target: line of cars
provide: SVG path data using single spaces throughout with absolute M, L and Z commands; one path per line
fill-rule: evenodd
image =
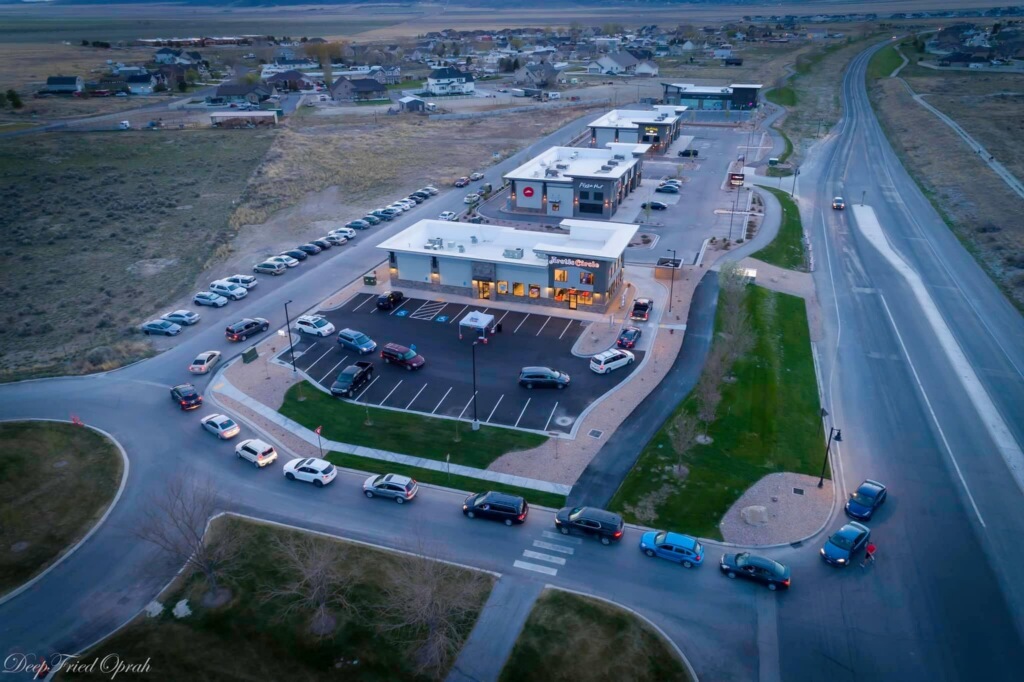
M 364 230 L 386 221 L 390 221 L 419 204 L 438 194 L 439 190 L 432 186 L 426 186 L 412 193 L 405 198 L 396 201 L 384 207 L 375 209 L 361 218 L 346 222 L 346 227 L 355 229 Z
M 277 276 L 282 275 L 289 269 L 297 266 L 311 256 L 317 255 L 336 246 L 340 246 L 355 238 L 356 234 L 353 228 L 347 226 L 332 230 L 323 237 L 301 245 L 295 248 L 267 258 L 263 261 L 254 265 L 253 270 L 254 274 L 263 274 Z
M 667 178 L 660 182 L 658 186 L 655 188 L 655 192 L 670 194 L 679 194 L 682 186 L 682 181 L 677 179 Z

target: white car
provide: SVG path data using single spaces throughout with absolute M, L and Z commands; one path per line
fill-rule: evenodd
M 297 329 L 301 332 L 321 337 L 325 337 L 334 333 L 335 329 L 334 325 L 328 321 L 321 315 L 306 315 L 298 318 L 296 322 Z
M 444 211 L 439 215 L 439 219 L 445 221 L 457 221 L 458 214 L 452 211 Z
M 289 256 L 283 255 L 277 255 L 279 256 L 274 256 L 267 259 L 268 262 L 274 262 L 283 264 L 290 268 L 299 266 L 299 261 Z
M 204 374 L 210 372 L 213 367 L 217 365 L 221 358 L 221 352 L 214 350 L 201 352 L 188 367 L 189 372 L 195 374 Z
M 474 172 L 469 176 L 471 181 L 476 181 L 480 180 L 484 178 L 484 174 L 479 172 Z
M 339 235 L 344 237 L 348 239 L 354 239 L 357 235 L 356 231 L 352 228 L 343 227 L 331 230 L 328 234 L 331 235 Z
M 196 294 L 193 300 L 194 304 L 202 306 L 222 307 L 228 304 L 228 299 L 215 293 L 208 291 L 203 291 Z
M 246 297 L 248 293 L 248 289 L 240 285 L 229 282 L 225 280 L 218 280 L 211 283 L 209 289 L 212 292 L 220 295 L 231 300 L 236 301 Z
M 176 310 L 162 315 L 161 319 L 183 326 L 190 326 L 199 322 L 201 318 L 200 314 L 193 311 L 185 310 Z
M 335 246 L 342 245 L 348 242 L 348 238 L 340 234 L 327 234 L 323 239 L 328 242 Z
M 464 204 L 472 204 L 477 203 L 480 199 L 480 195 L 476 193 L 472 193 L 467 195 L 464 199 Z
M 419 191 L 425 192 L 431 195 L 437 195 L 439 191 L 436 187 L 432 186 L 426 186 Z
M 596 373 L 601 374 L 606 374 L 614 370 L 631 364 L 635 361 L 635 357 L 633 353 L 629 351 L 620 349 L 610 349 L 592 357 L 590 363 L 590 369 Z
M 399 214 L 406 212 L 408 208 L 405 204 L 400 204 L 396 202 L 396 203 L 389 204 L 386 208 L 395 211 Z
M 257 468 L 262 468 L 276 461 L 278 455 L 275 449 L 270 445 L 259 439 L 247 439 L 238 444 L 235 450 L 238 457 L 253 463 Z
M 408 199 L 401 199 L 394 202 L 403 206 L 408 210 L 413 208 L 418 205 L 415 201 Z
M 311 482 L 317 487 L 322 487 L 330 483 L 336 478 L 337 470 L 330 462 L 317 458 L 297 458 L 286 463 L 283 468 L 285 477 L 289 480 L 295 480 Z
M 255 276 L 240 274 L 236 274 L 223 279 L 223 281 L 243 287 L 246 289 L 251 289 L 258 285 L 258 280 Z
M 227 416 L 220 414 L 214 414 L 201 419 L 201 425 L 208 431 L 216 435 L 221 439 L 229 439 L 238 435 L 240 431 L 240 426 Z

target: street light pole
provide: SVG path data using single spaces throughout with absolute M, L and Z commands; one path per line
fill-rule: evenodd
M 737 188 L 734 198 L 734 204 L 730 216 L 729 234 L 728 239 L 731 243 L 732 238 L 732 234 L 733 224 L 735 214 L 737 207 L 739 192 Z
M 671 312 L 672 308 L 672 304 L 674 297 L 674 275 L 677 263 L 676 250 L 674 249 L 666 249 L 673 254 L 671 265 L 672 269 L 671 273 L 670 294 L 668 312 Z
M 797 176 L 801 173 L 800 172 L 799 168 L 794 169 L 794 173 L 793 178 L 794 176 L 793 184 L 791 192 L 791 196 L 795 196 L 795 188 Z
M 288 338 L 290 355 L 293 373 L 297 372 L 295 361 L 294 350 L 292 341 L 292 337 L 290 329 L 290 317 L 288 311 L 288 305 L 294 301 L 289 300 L 284 303 L 286 318 L 286 327 L 285 332 Z
M 476 431 L 479 430 L 480 426 L 477 413 L 477 385 L 476 381 L 477 377 L 476 368 L 476 348 L 479 342 L 475 340 L 472 345 L 472 363 L 473 395 L 472 399 L 473 403 L 473 415 L 472 430 Z
M 822 489 L 825 470 L 829 461 L 831 441 L 842 442 L 841 434 L 841 430 L 831 427 L 822 468 L 817 487 Z

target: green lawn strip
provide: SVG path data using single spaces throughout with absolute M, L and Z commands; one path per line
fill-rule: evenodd
M 802 268 L 805 264 L 802 223 L 797 206 L 787 192 L 781 190 L 760 185 L 759 187 L 773 194 L 780 203 L 782 210 L 782 219 L 778 234 L 766 247 L 756 252 L 751 256 L 763 261 L 783 268 L 795 270 Z
M 411 80 L 398 83 L 388 84 L 385 86 L 389 90 L 416 89 L 424 87 L 425 80 Z
M 766 177 L 778 178 L 791 177 L 794 171 L 790 168 L 784 168 L 776 166 L 769 166 L 766 171 Z
M 793 145 L 787 134 L 779 128 L 775 128 L 775 129 L 783 139 L 785 145 L 784 150 L 778 158 L 779 158 L 780 163 L 785 163 L 792 154 L 793 152 Z
M 328 460 L 340 467 L 364 471 L 368 473 L 391 473 L 408 476 L 420 482 L 464 491 L 468 494 L 490 490 L 521 496 L 533 504 L 557 509 L 565 506 L 565 496 L 536 490 L 518 487 L 466 476 L 454 475 L 449 476 L 446 472 L 416 467 L 392 462 L 377 460 L 339 452 L 332 452 L 327 456 Z
M 891 44 L 877 51 L 872 57 L 869 62 L 866 73 L 868 82 L 884 78 L 888 78 L 893 71 L 901 65 L 903 61 L 899 53 L 897 52 L 895 44 Z
M 334 630 L 321 639 L 309 632 L 311 609 L 302 607 L 288 613 L 285 601 L 262 599 L 266 592 L 296 579 L 276 550 L 274 539 L 305 535 L 299 532 L 227 517 L 215 522 L 212 533 L 231 533 L 242 539 L 242 550 L 223 582 L 231 591 L 232 600 L 223 607 L 207 608 L 200 602 L 207 585 L 200 575 L 194 575 L 162 597 L 167 609 L 157 619 L 143 616 L 83 656 L 82 662 L 115 654 L 125 663 L 149 662 L 149 675 L 163 682 L 191 682 L 195 680 L 429 680 L 414 671 L 415 640 L 423 633 L 408 627 L 389 632 L 381 628 L 392 620 L 383 610 L 382 591 L 399 562 L 410 561 L 406 556 L 326 538 L 317 538 L 316 543 L 338 543 L 345 552 L 345 563 L 357 567 L 356 584 L 348 593 L 349 608 L 333 605 L 328 610 L 336 621 Z M 466 640 L 487 597 L 488 589 L 480 597 L 478 610 L 455 624 L 457 644 Z M 180 599 L 188 599 L 192 615 L 179 621 L 169 611 Z M 110 679 L 109 673 L 101 674 L 97 664 L 94 674 L 64 674 L 60 677 Z M 468 570 L 448 565 L 455 585 Z
M 485 468 L 500 456 L 509 452 L 534 448 L 544 443 L 548 437 L 526 432 L 482 425 L 478 431 L 472 431 L 470 423 L 449 419 L 431 418 L 408 412 L 368 408 L 372 426 L 366 426 L 367 407 L 336 399 L 305 382 L 289 388 L 279 412 L 312 430 L 322 425 L 324 439 L 441 461 L 450 454 L 452 463 L 478 468 Z
M 503 682 L 515 682 L 519 680 L 542 679 L 548 682 L 618 682 L 623 679 L 638 682 L 687 681 L 692 679 L 685 666 L 669 643 L 646 623 L 630 613 L 605 602 L 548 588 L 536 602 L 499 679 Z
M 630 520 L 714 539 L 721 539 L 718 524 L 728 509 L 752 484 L 771 472 L 817 474 L 821 464 L 823 435 L 819 415 L 819 402 L 804 300 L 752 286 L 748 300 L 752 331 L 756 338 L 754 349 L 733 366 L 734 383 L 723 383 L 717 420 L 709 427 L 710 445 L 695 445 L 684 459 L 689 472 L 682 483 L 671 469 L 676 460 L 668 435 L 669 420 L 646 447 L 609 506 Z M 690 396 L 678 409 L 696 413 L 695 401 Z M 649 518 L 637 518 L 636 510 Z
M 771 102 L 781 106 L 794 107 L 797 103 L 797 97 L 796 92 L 791 86 L 781 86 L 783 87 L 774 88 L 768 91 L 765 96 Z
M 93 527 L 109 506 L 120 484 L 123 462 L 115 444 L 91 429 L 69 424 L 48 422 L 11 422 L 0 424 L 0 596 L 21 585 L 56 559 Z

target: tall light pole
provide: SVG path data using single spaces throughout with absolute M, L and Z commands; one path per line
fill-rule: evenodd
M 288 338 L 290 355 L 293 373 L 297 372 L 295 361 L 294 350 L 292 341 L 292 337 L 290 329 L 290 317 L 288 311 L 288 305 L 294 301 L 289 300 L 284 303 L 286 318 L 286 327 L 285 332 Z
M 728 238 L 731 243 L 732 237 L 732 232 L 734 216 L 737 208 L 739 193 L 738 188 L 734 197 L 734 204 L 730 216 L 729 234 Z
M 672 269 L 671 273 L 670 294 L 669 306 L 668 307 L 668 312 L 671 312 L 672 308 L 672 304 L 674 297 L 674 275 L 677 262 L 676 253 L 677 253 L 675 249 L 666 249 L 673 254 L 671 265 Z
M 841 434 L 841 430 L 830 426 L 830 431 L 821 472 L 817 486 L 818 488 L 822 488 L 825 471 L 829 460 L 831 443 L 834 441 L 837 442 L 842 442 Z M 821 412 L 821 418 L 829 417 L 829 413 L 822 407 Z
M 477 377 L 476 366 L 476 348 L 479 343 L 478 339 L 473 341 L 472 348 L 472 369 L 473 391 L 472 401 L 473 403 L 473 415 L 472 430 L 476 431 L 479 430 L 480 426 L 477 413 L 477 385 L 476 381 Z
M 793 180 L 793 184 L 791 192 L 791 196 L 795 196 L 795 188 L 797 176 L 801 173 L 798 166 L 794 171 Z

